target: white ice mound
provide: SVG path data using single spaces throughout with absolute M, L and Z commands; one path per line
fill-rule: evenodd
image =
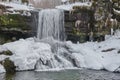
M 96 52 L 87 47 L 82 45 L 83 44 L 73 44 L 69 42 L 67 42 L 67 46 L 72 53 L 72 56 L 75 61 L 77 66 L 80 67 L 82 67 L 92 69 L 103 69 L 103 67 L 102 60 L 103 62 L 101 55 L 96 53 Z
M 19 40 L 14 42 L 3 44 L 5 45 L 0 45 L 0 52 L 9 50 L 14 54 L 11 56 L 0 55 L 0 61 L 2 61 L 6 58 L 9 57 L 15 64 L 17 68 L 15 69 L 18 70 L 38 70 L 40 71 L 53 69 L 55 70 L 73 68 L 81 68 L 98 69 L 96 70 L 104 69 L 110 71 L 120 71 L 120 54 L 117 52 L 120 51 L 120 47 L 119 42 L 120 44 L 120 37 L 117 33 L 117 35 L 110 37 L 104 41 L 102 42 L 89 42 L 82 44 L 73 44 L 72 42 L 68 41 L 64 42 L 54 41 L 48 41 L 44 40 L 38 41 L 34 40 L 34 38 L 22 39 Z M 105 53 L 105 50 L 109 50 L 110 51 L 106 51 Z M 0 68 L 2 70 L 3 70 L 1 67 Z M 109 49 L 114 49 L 112 50 Z
M 38 60 L 40 55 L 39 54 L 39 53 L 43 54 L 41 53 L 47 52 L 51 52 L 51 48 L 48 44 L 36 42 L 34 42 L 34 39 L 30 38 L 32 39 L 25 39 L 27 40 L 22 39 L 18 41 L 10 43 L 5 44 L 2 46 L 4 50 L 10 50 L 13 54 L 14 55 L 9 58 L 15 63 L 15 64 L 17 68 L 17 70 L 23 70 L 34 69 L 35 67 L 35 65 L 37 61 Z
M 3 66 L 0 64 L 0 73 L 2 73 L 6 72 Z

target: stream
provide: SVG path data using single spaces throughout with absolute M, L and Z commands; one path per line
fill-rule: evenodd
M 53 71 L 45 71 L 41 72 L 33 71 L 29 71 L 17 72 L 14 74 L 0 74 L 0 80 L 120 80 L 120 73 L 114 73 L 106 71 L 102 71 L 90 70 L 83 69 L 81 70 L 69 70 Z

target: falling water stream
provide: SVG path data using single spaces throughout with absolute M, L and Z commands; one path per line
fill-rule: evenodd
M 39 13 L 38 27 L 37 36 L 38 39 L 42 39 L 52 37 L 57 40 L 65 40 L 65 36 L 64 21 L 64 12 L 62 10 L 52 9 L 44 9 L 46 10 L 41 10 Z
M 68 60 L 67 57 L 64 56 L 64 53 L 61 53 L 61 47 L 62 45 L 60 41 L 64 41 L 65 40 L 65 36 L 64 21 L 64 12 L 62 10 L 54 9 L 44 9 L 46 10 L 41 10 L 39 13 L 38 28 L 37 35 L 37 39 L 42 42 L 48 43 L 51 47 L 51 49 L 52 53 L 46 51 L 44 54 L 48 55 L 47 56 L 43 56 L 43 57 L 39 59 L 36 65 L 36 70 L 42 70 L 57 69 L 57 70 L 63 68 L 69 68 L 73 67 L 73 63 Z M 66 54 L 69 55 L 71 54 Z

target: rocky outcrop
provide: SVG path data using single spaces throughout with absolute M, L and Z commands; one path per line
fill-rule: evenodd
M 71 40 L 71 41 L 76 43 L 77 41 L 81 42 L 92 41 L 101 41 L 105 40 L 105 35 L 114 35 L 115 30 L 117 30 L 120 26 L 119 20 L 120 20 L 119 18 L 120 14 L 118 14 L 113 11 L 116 3 L 117 4 L 119 3 L 108 1 L 110 0 L 101 0 L 103 1 L 99 0 L 95 0 L 93 1 L 92 2 L 92 6 L 90 7 L 82 6 L 78 5 L 80 6 L 73 6 L 73 9 L 70 11 L 65 11 L 65 25 L 67 36 L 67 40 Z M 117 9 L 118 11 L 118 6 Z
M 67 39 L 70 40 L 71 40 L 76 43 L 77 41 L 82 42 L 88 41 L 89 39 L 89 35 L 91 31 L 93 26 L 92 26 L 94 22 L 94 18 L 93 14 L 94 14 L 92 10 L 84 8 L 82 8 L 75 6 L 77 7 L 73 7 L 75 8 L 73 12 L 69 11 L 65 11 L 65 26 L 67 35 Z
M 14 64 L 14 62 L 13 62 L 8 58 L 7 57 L 4 61 L 3 65 L 7 73 L 14 73 L 15 72 L 15 68 L 16 68 Z
M 34 28 L 36 25 L 37 24 L 33 22 L 35 22 L 35 15 L 37 15 L 33 13 L 35 12 L 31 12 L 32 15 L 30 16 L 26 16 L 28 15 L 24 16 L 19 14 L 9 14 L 1 15 L 0 18 L 0 44 L 2 44 L 6 42 L 9 42 L 17 40 L 21 38 L 25 38 L 30 37 L 34 35 L 35 35 L 35 33 L 36 29 Z

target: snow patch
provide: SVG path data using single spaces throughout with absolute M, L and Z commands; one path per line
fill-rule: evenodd
M 6 72 L 3 66 L 0 64 L 0 73 L 2 73 Z
M 80 2 L 76 2 L 71 4 L 66 5 L 64 4 L 65 5 L 56 6 L 57 9 L 67 10 L 68 11 L 73 9 L 73 6 L 82 6 L 91 7 L 92 3 L 90 2 L 86 2 L 82 3 Z
M 24 10 L 28 11 L 33 10 L 33 7 L 28 6 L 23 4 L 19 4 L 11 2 L 0 2 L 1 5 L 12 7 L 7 10 L 12 10 L 10 11 L 15 10 Z

